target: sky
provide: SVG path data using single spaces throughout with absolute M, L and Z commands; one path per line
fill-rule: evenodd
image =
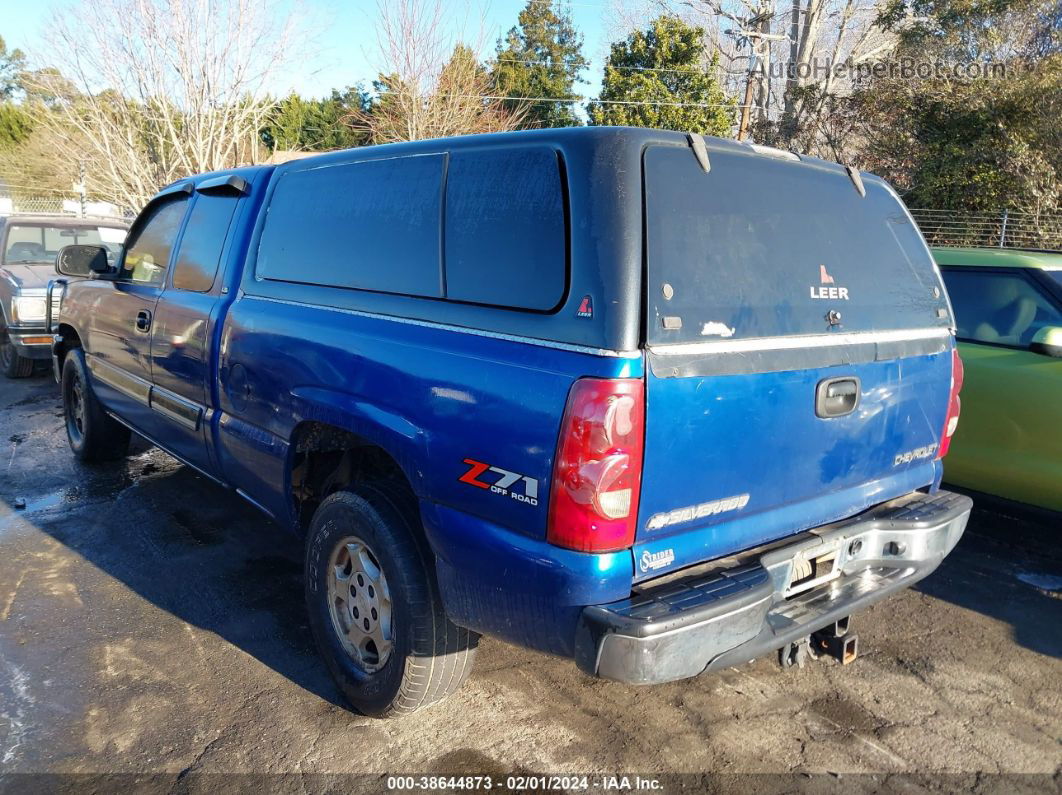
M 331 89 L 362 83 L 368 88 L 377 71 L 376 62 L 377 41 L 374 21 L 378 16 L 377 0 L 299 0 L 317 43 L 306 57 L 299 59 L 299 68 L 276 77 L 270 92 L 280 96 L 294 90 L 305 96 L 321 97 L 329 94 Z M 472 45 L 483 43 L 482 58 L 493 54 L 496 39 L 514 25 L 526 0 L 449 0 L 446 22 L 451 36 L 463 38 Z M 592 97 L 598 91 L 610 37 L 616 33 L 617 20 L 625 6 L 632 9 L 639 0 L 570 0 L 569 6 L 575 25 L 584 34 L 584 53 L 591 65 L 583 76 L 587 83 L 578 87 L 578 92 Z M 19 48 L 31 53 L 41 51 L 41 34 L 56 4 L 47 0 L 29 3 L 24 0 L 0 0 L 0 33 L 9 48 Z M 294 0 L 277 0 L 282 6 Z

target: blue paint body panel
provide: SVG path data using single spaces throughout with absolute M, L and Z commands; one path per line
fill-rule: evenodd
M 563 351 L 350 312 L 245 296 L 233 306 L 227 318 L 220 372 L 220 461 L 231 482 L 279 516 L 287 515 L 287 443 L 301 422 L 319 422 L 347 430 L 386 450 L 400 466 L 418 496 L 475 515 L 487 517 L 522 534 L 544 540 L 550 478 L 560 420 L 572 382 L 581 375 L 641 377 L 642 360 Z M 478 459 L 537 480 L 537 507 L 457 482 L 467 469 L 464 458 Z M 238 367 L 240 388 L 234 390 L 232 372 Z
M 952 354 L 949 349 L 941 354 L 824 368 L 765 373 L 661 378 L 649 372 L 648 381 L 645 474 L 642 488 L 636 560 L 644 553 L 673 549 L 677 568 L 762 544 L 793 533 L 853 515 L 873 505 L 933 484 L 939 470 L 933 455 L 897 465 L 896 455 L 937 444 L 944 424 Z M 858 409 L 845 417 L 819 418 L 814 411 L 814 394 L 819 381 L 844 376 L 859 377 L 861 394 Z M 749 499 L 743 507 L 651 530 L 650 517 L 677 509 L 742 495 Z M 653 570 L 637 572 L 640 580 L 658 574 Z
M 585 605 L 613 602 L 629 596 L 632 576 L 632 560 L 630 550 L 596 555 L 574 552 L 553 547 L 483 519 L 436 504 L 422 503 L 422 515 L 430 542 L 436 552 L 439 583 L 449 616 L 456 622 L 480 632 L 496 635 L 509 641 L 556 654 L 572 655 L 577 618 Z
M 308 422 L 348 431 L 394 460 L 417 496 L 446 611 L 463 626 L 556 654 L 572 655 L 576 623 L 583 607 L 626 599 L 635 583 L 845 517 L 904 493 L 938 486 L 941 466 L 932 456 L 897 464 L 896 455 L 937 442 L 945 418 L 951 349 L 927 355 L 908 354 L 848 365 L 807 365 L 725 374 L 692 362 L 692 374 L 656 369 L 646 341 L 647 294 L 644 271 L 642 156 L 651 146 L 683 152 L 698 179 L 705 178 L 683 135 L 659 131 L 595 128 L 481 136 L 337 152 L 297 163 L 231 171 L 243 181 L 212 289 L 193 295 L 174 292 L 172 277 L 151 290 L 95 278 L 70 285 L 62 314 L 62 334 L 79 337 L 89 358 L 123 369 L 134 381 L 92 372 L 93 385 L 106 408 L 136 430 L 241 494 L 294 531 L 301 529 L 291 483 L 297 433 Z M 508 147 L 535 153 L 527 162 L 555 161 L 565 212 L 563 295 L 553 310 L 527 309 L 552 302 L 561 280 L 517 310 L 447 298 L 445 274 L 426 296 L 327 286 L 319 273 L 298 282 L 298 238 L 282 240 L 282 280 L 255 272 L 263 239 L 275 246 L 276 229 L 264 236 L 271 199 L 286 174 L 300 174 L 287 185 L 314 184 L 308 170 L 344 167 L 331 173 L 333 187 L 365 160 L 429 156 L 445 176 L 448 161 Z M 634 548 L 598 555 L 563 550 L 546 542 L 551 481 L 562 416 L 573 382 L 585 376 L 646 379 L 645 464 Z M 825 420 L 814 416 L 814 392 L 821 379 L 850 375 L 861 379 L 861 405 L 853 415 Z M 652 516 L 744 493 L 749 500 L 738 510 L 649 530 Z M 470 470 L 466 458 L 519 474 L 523 499 L 459 480 Z M 201 182 L 215 191 L 217 174 L 179 182 L 156 202 L 184 193 L 194 208 Z M 129 330 L 137 308 L 150 307 L 160 319 L 154 339 Z M 667 551 L 673 557 L 665 570 L 642 570 L 642 555 Z M 174 421 L 174 406 L 200 412 L 197 428 Z M 737 142 L 712 140 L 709 150 L 753 156 Z M 464 272 L 464 292 L 478 297 L 505 293 L 480 288 Z M 841 179 L 836 168 L 812 167 L 816 179 Z M 448 250 L 440 232 L 439 263 Z M 449 249 L 462 250 L 448 230 Z

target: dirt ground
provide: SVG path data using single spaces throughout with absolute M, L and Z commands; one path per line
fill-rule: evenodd
M 455 698 L 405 720 L 379 722 L 345 709 L 315 652 L 303 613 L 299 542 L 241 501 L 143 443 L 125 463 L 89 468 L 75 463 L 67 447 L 56 386 L 43 374 L 19 383 L 0 379 L 0 790 L 46 789 L 73 778 L 48 779 L 20 774 L 138 774 L 163 791 L 178 790 L 211 774 L 297 774 L 295 790 L 355 789 L 358 782 L 386 790 L 388 774 L 466 774 L 591 773 L 593 789 L 608 775 L 711 774 L 722 779 L 674 778 L 672 784 L 726 782 L 728 774 L 789 774 L 789 782 L 837 782 L 846 789 L 874 789 L 891 780 L 898 789 L 1059 790 L 1062 778 L 1062 523 L 978 509 L 959 547 L 929 580 L 853 618 L 863 654 L 849 667 L 821 660 L 801 670 L 782 670 L 773 659 L 665 686 L 637 688 L 586 678 L 569 662 L 483 638 L 474 674 Z M 373 774 L 345 779 L 316 774 Z M 754 780 L 770 789 L 770 776 Z

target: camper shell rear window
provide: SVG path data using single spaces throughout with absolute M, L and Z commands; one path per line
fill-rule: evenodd
M 705 173 L 688 147 L 652 146 L 645 151 L 647 290 L 647 340 L 652 344 L 850 332 L 948 327 L 951 323 L 947 300 L 936 268 L 918 230 L 895 195 L 877 178 L 864 177 L 865 198 L 842 169 L 752 153 L 711 151 L 709 172 Z

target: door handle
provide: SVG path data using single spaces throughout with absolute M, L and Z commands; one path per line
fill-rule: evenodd
M 145 332 L 149 330 L 151 325 L 151 312 L 147 310 L 141 310 L 137 313 L 136 320 L 136 329 L 139 331 Z
M 817 416 L 821 418 L 828 418 L 844 416 L 853 412 L 859 403 L 860 391 L 860 382 L 856 376 L 827 379 L 822 381 L 817 386 L 815 407 Z

